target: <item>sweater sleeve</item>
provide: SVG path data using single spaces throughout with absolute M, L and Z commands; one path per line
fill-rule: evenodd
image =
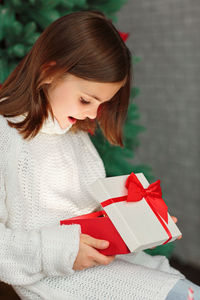
M 63 276 L 73 274 L 74 270 L 72 268 L 79 249 L 80 231 L 80 225 L 67 225 L 63 226 L 57 225 L 48 227 L 44 227 L 39 230 L 32 230 L 28 232 L 24 230 L 14 230 L 7 228 L 6 224 L 9 213 L 6 203 L 5 172 L 7 147 L 8 143 L 8 135 L 6 135 L 7 140 L 2 140 L 3 133 L 0 137 L 0 280 L 12 285 L 26 285 L 31 284 L 47 276 Z M 0 135 L 3 128 L 1 121 L 0 123 Z
M 80 226 L 78 225 L 53 226 L 27 232 L 25 231 L 18 231 L 7 228 L 2 222 L 5 218 L 7 214 L 5 206 L 5 197 L 2 197 L 2 173 L 1 176 L 0 211 L 0 280 L 13 285 L 24 285 L 31 284 L 46 276 L 62 276 L 71 274 L 75 271 L 72 268 L 79 249 L 79 244 Z

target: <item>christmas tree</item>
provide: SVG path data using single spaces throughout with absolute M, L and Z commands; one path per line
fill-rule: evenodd
M 116 1 L 118 0 L 108 0 L 110 1 L 100 0 L 95 1 L 91 0 L 25 0 L 27 1 L 19 0 L 7 0 L 3 1 L 1 0 L 0 3 L 0 82 L 2 83 L 8 76 L 23 56 L 28 52 L 43 30 L 51 23 L 58 18 L 68 13 L 81 10 L 99 10 L 105 13 L 111 19 L 115 20 L 115 14 L 126 1 L 124 0 Z
M 30 49 L 41 33 L 48 25 L 58 18 L 71 12 L 83 10 L 97 10 L 101 11 L 116 24 L 116 13 L 127 0 L 25 0 L 0 0 L 0 82 L 2 84 L 18 63 L 26 54 Z M 153 180 L 151 169 L 147 166 L 134 164 L 134 152 L 139 144 L 138 134 L 145 129 L 138 124 L 139 114 L 137 106 L 132 100 L 136 97 L 139 92 L 138 87 L 133 87 L 131 93 L 131 99 L 126 122 L 124 128 L 124 148 L 110 145 L 105 139 L 99 129 L 96 130 L 95 135 L 91 136 L 92 141 L 96 147 L 103 160 L 106 170 L 107 176 L 114 176 L 128 174 L 133 171 L 135 173 L 140 172 L 144 173 L 148 180 Z M 158 247 L 154 250 L 147 250 L 152 254 L 161 254 L 169 256 L 172 248 L 171 243 L 164 246 Z M 139 57 L 133 57 L 133 64 L 139 61 Z M 127 34 L 120 33 L 124 41 L 127 37 Z

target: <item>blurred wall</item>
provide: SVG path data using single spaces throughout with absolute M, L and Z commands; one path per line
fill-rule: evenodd
M 140 135 L 140 145 L 137 152 L 137 161 L 151 166 L 156 179 L 160 178 L 165 199 L 168 204 L 171 215 L 176 215 L 179 220 L 178 225 L 183 234 L 183 239 L 176 242 L 174 254 L 184 261 L 200 265 L 200 4 L 200 1 L 196 0 L 129 0 L 118 14 L 118 27 L 121 31 L 130 32 L 130 37 L 127 43 L 132 52 L 141 57 L 141 62 L 134 66 L 134 84 L 140 88 L 140 96 L 135 100 L 139 107 L 141 116 L 140 123 L 146 127 L 146 131 Z

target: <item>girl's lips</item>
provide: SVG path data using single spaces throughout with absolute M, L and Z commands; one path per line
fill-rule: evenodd
M 71 124 L 75 124 L 76 123 L 76 119 L 72 117 L 68 117 L 68 119 Z

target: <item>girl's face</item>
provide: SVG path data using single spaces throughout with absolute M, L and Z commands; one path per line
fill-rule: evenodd
M 59 82 L 54 86 L 50 86 L 48 92 L 49 100 L 53 113 L 61 128 L 63 129 L 76 122 L 76 120 L 83 120 L 87 118 L 94 119 L 96 118 L 99 105 L 104 102 L 109 101 L 118 91 L 124 83 L 124 81 L 115 83 L 104 83 L 88 81 L 73 75 L 68 74 L 66 78 Z

